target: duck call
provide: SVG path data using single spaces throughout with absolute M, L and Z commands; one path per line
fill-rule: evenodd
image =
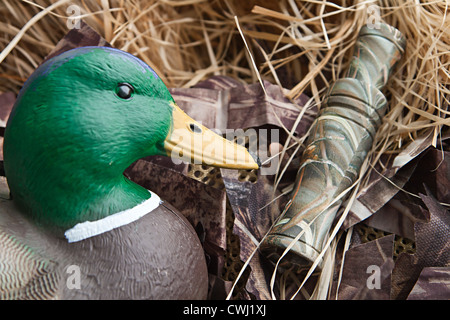
M 372 146 L 377 131 L 387 108 L 387 100 L 381 91 L 386 84 L 394 66 L 404 53 L 406 43 L 405 39 L 397 29 L 382 23 L 377 30 L 366 25 L 360 31 L 349 67 L 344 77 L 339 79 L 328 89 L 323 98 L 319 114 L 312 126 L 307 139 L 291 197 L 280 217 L 260 246 L 261 253 L 273 262 L 277 262 L 287 247 L 294 241 L 289 251 L 278 264 L 281 270 L 294 267 L 298 271 L 312 265 L 322 251 L 337 212 L 345 197 L 336 201 L 337 197 L 353 184 L 358 177 L 361 166 Z M 323 259 L 316 265 L 321 270 L 323 263 Z

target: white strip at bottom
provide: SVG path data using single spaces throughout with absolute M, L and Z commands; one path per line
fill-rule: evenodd
M 161 201 L 158 195 L 150 191 L 151 195 L 149 199 L 134 207 L 111 215 L 99 220 L 93 221 L 88 221 L 76 224 L 75 226 L 65 232 L 65 236 L 69 243 L 76 242 L 101 234 L 107 232 L 135 221 L 139 219 L 154 210 L 160 205 Z

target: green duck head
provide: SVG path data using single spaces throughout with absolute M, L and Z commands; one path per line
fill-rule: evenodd
M 11 194 L 16 203 L 39 224 L 58 231 L 63 231 L 79 222 L 96 220 L 133 207 L 152 196 L 147 190 L 125 178 L 122 172 L 137 159 L 152 155 L 164 155 L 203 162 L 210 165 L 232 168 L 258 168 L 258 164 L 245 148 L 236 145 L 222 138 L 187 116 L 176 104 L 163 82 L 149 66 L 131 54 L 115 49 L 103 47 L 84 47 L 68 51 L 43 63 L 27 81 L 20 92 L 8 122 L 4 139 L 4 166 Z

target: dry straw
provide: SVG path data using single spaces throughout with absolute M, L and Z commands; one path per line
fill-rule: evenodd
M 325 88 L 345 71 L 360 27 L 367 23 L 375 23 L 379 19 L 398 28 L 407 38 L 406 53 L 396 69 L 387 87 L 386 93 L 389 98 L 389 111 L 379 132 L 363 176 L 376 164 L 384 166 L 380 159 L 382 154 L 395 155 L 408 143 L 416 139 L 428 130 L 433 130 L 433 145 L 438 145 L 442 130 L 449 125 L 450 35 L 449 1 L 381 0 L 337 0 L 333 1 L 311 0 L 250 1 L 162 0 L 87 0 L 31 1 L 1 0 L 0 8 L 0 91 L 18 91 L 26 79 L 67 31 L 69 19 L 75 13 L 67 10 L 69 5 L 76 5 L 82 18 L 114 46 L 136 55 L 154 68 L 169 87 L 189 87 L 213 75 L 227 75 L 248 83 L 257 83 L 260 77 L 288 89 L 287 97 L 294 98 L 304 92 L 312 98 L 309 106 L 320 105 L 320 97 Z M 310 298 L 326 298 L 331 275 L 327 279 L 323 275 L 320 286 Z M 360 179 L 355 189 L 364 187 L 364 179 Z M 330 239 L 330 249 L 335 247 L 334 239 Z M 279 177 L 285 171 L 279 168 Z

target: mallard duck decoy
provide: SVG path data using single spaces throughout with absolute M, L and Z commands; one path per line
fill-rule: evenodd
M 44 298 L 59 299 L 205 299 L 207 294 L 207 272 L 205 259 L 201 244 L 192 226 L 176 209 L 161 201 L 157 195 L 125 178 L 123 171 L 137 159 L 152 155 L 166 155 L 228 168 L 258 168 L 258 160 L 249 154 L 245 148 L 229 142 L 190 118 L 177 106 L 163 82 L 149 66 L 134 56 L 121 50 L 103 47 L 83 47 L 68 51 L 43 63 L 27 80 L 20 92 L 7 124 L 4 139 L 4 168 L 12 199 L 0 201 L 0 299 Z

